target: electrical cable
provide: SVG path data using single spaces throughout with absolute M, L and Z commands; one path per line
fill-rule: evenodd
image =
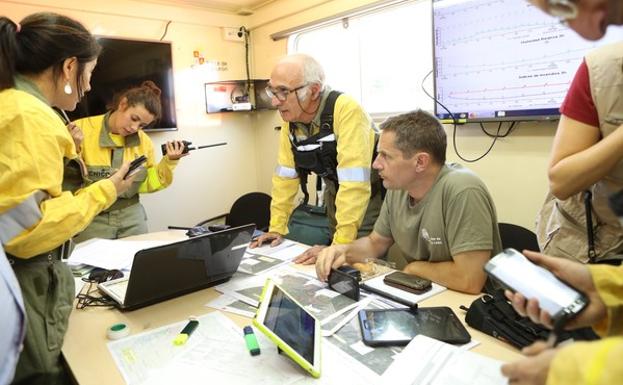
M 169 20 L 169 22 L 168 20 L 165 26 L 165 29 L 163 33 L 163 34 L 159 40 L 162 41 L 166 35 L 168 31 L 168 28 L 172 21 L 173 20 Z
M 494 138 L 491 144 L 484 154 L 476 158 L 472 159 L 468 159 L 464 157 L 459 153 L 458 148 L 456 142 L 456 134 L 458 122 L 454 115 L 450 111 L 448 108 L 433 96 L 428 93 L 424 86 L 424 83 L 428 77 L 432 74 L 432 70 L 424 76 L 421 82 L 421 88 L 424 93 L 436 103 L 438 104 L 448 113 L 452 120 L 453 124 L 453 131 L 452 138 L 453 148 L 457 156 L 462 160 L 466 162 L 471 163 L 478 161 L 484 158 L 491 150 L 496 142 L 498 138 L 503 137 L 509 135 L 512 131 L 513 127 L 515 126 L 514 121 L 510 126 L 505 134 L 500 135 L 501 125 L 502 127 L 502 121 L 498 126 L 497 131 L 495 135 L 490 134 L 484 130 L 484 125 L 483 127 L 481 123 L 481 127 L 486 134 Z
M 247 82 L 246 83 L 246 92 L 247 98 L 250 98 L 251 81 L 250 76 L 249 50 L 249 39 L 250 31 L 248 30 L 243 26 L 240 29 L 244 36 L 245 50 L 246 77 Z
M 90 283 L 85 293 L 80 293 L 76 296 L 77 300 L 76 305 L 76 309 L 83 309 L 87 307 L 111 307 L 115 306 L 116 302 L 111 298 L 105 295 L 94 295 L 97 291 L 97 286 L 93 287 L 95 285 L 97 285 L 98 281 L 86 278 L 82 278 L 82 282 Z
M 519 123 L 515 121 L 511 123 L 506 132 L 503 134 L 498 135 L 498 137 L 502 138 L 507 136 L 514 131 L 514 130 Z M 481 130 L 488 136 L 491 137 L 495 137 L 496 135 L 488 132 L 483 125 L 483 123 L 480 123 Z M 500 122 L 501 126 L 502 122 Z

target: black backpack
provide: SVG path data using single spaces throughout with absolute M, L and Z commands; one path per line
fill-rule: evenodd
M 461 305 L 462 309 L 467 310 L 466 319 L 466 323 L 470 326 L 485 333 L 510 344 L 519 349 L 529 345 L 538 340 L 546 340 L 550 332 L 550 330 L 541 325 L 533 323 L 529 318 L 520 316 L 506 299 L 503 290 L 496 290 L 493 295 L 486 294 L 472 302 L 468 309 Z M 583 328 L 575 330 L 563 332 L 559 337 L 559 341 L 563 341 L 571 338 L 575 340 L 594 340 L 599 338 L 591 328 Z

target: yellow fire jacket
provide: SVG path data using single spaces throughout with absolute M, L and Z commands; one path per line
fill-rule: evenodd
M 547 385 L 602 385 L 623 384 L 623 267 L 617 267 L 602 265 L 594 265 L 589 267 L 596 287 L 601 297 L 608 309 L 608 317 L 604 322 L 596 326 L 595 330 L 602 336 L 610 336 L 599 341 L 574 343 L 561 349 L 554 358 L 551 364 L 547 380 Z
M 339 188 L 336 198 L 336 229 L 333 240 L 334 244 L 350 243 L 357 238 L 357 232 L 362 222 L 371 195 L 370 170 L 374 148 L 375 132 L 370 118 L 356 101 L 343 93 L 336 100 L 334 112 L 334 132 L 337 143 L 337 152 Z M 294 207 L 294 200 L 300 185 L 289 138 L 288 122 L 282 125 L 278 155 L 278 164 L 272 179 L 272 194 L 270 231 L 287 235 L 287 224 Z M 327 96 L 330 91 L 327 87 L 323 93 L 323 100 L 311 125 L 311 132 L 307 132 L 297 127 L 294 133 L 299 139 L 311 136 L 319 132 L 320 116 Z
M 108 176 L 115 171 L 112 162 L 112 154 L 115 148 L 122 148 L 123 155 L 121 160 L 124 162 L 132 160 L 144 154 L 147 158 L 145 165 L 147 172 L 146 177 L 122 196 L 128 198 L 138 193 L 146 193 L 153 192 L 163 189 L 171 184 L 173 180 L 173 171 L 179 160 L 170 160 L 167 156 L 163 156 L 160 162 L 156 166 L 154 155 L 153 143 L 147 134 L 140 130 L 134 135 L 123 137 L 110 132 L 104 118 L 105 114 L 76 120 L 74 123 L 83 130 L 84 138 L 81 155 L 87 167 L 89 180 L 95 181 Z
M 73 193 L 62 190 L 64 159 L 73 159 L 77 157 L 74 143 L 66 127 L 59 117 L 49 106 L 34 84 L 18 77 L 16 88 L 7 89 L 0 92 L 0 130 L 2 137 L 0 144 L 0 239 L 8 253 L 21 258 L 29 258 L 54 249 L 77 233 L 83 230 L 100 211 L 110 206 L 116 200 L 116 190 L 112 181 L 104 180 Z

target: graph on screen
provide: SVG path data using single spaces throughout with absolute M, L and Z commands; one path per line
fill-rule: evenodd
M 559 109 L 577 69 L 586 53 L 601 45 L 623 40 L 623 29 L 610 27 L 607 36 L 598 42 L 587 41 L 557 21 L 525 1 L 515 0 L 435 0 L 433 6 L 434 73 L 435 94 L 438 101 L 450 110 L 456 119 L 471 121 L 557 119 Z M 439 118 L 447 120 L 451 116 L 436 102 L 435 111 Z

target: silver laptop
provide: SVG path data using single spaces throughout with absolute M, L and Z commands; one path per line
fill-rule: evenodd
M 198 290 L 216 285 L 229 280 L 236 271 L 255 230 L 255 225 L 252 224 L 203 235 L 174 243 L 138 251 L 135 255 L 129 276 L 97 284 L 98 288 L 117 302 L 120 309 L 132 310 Z

